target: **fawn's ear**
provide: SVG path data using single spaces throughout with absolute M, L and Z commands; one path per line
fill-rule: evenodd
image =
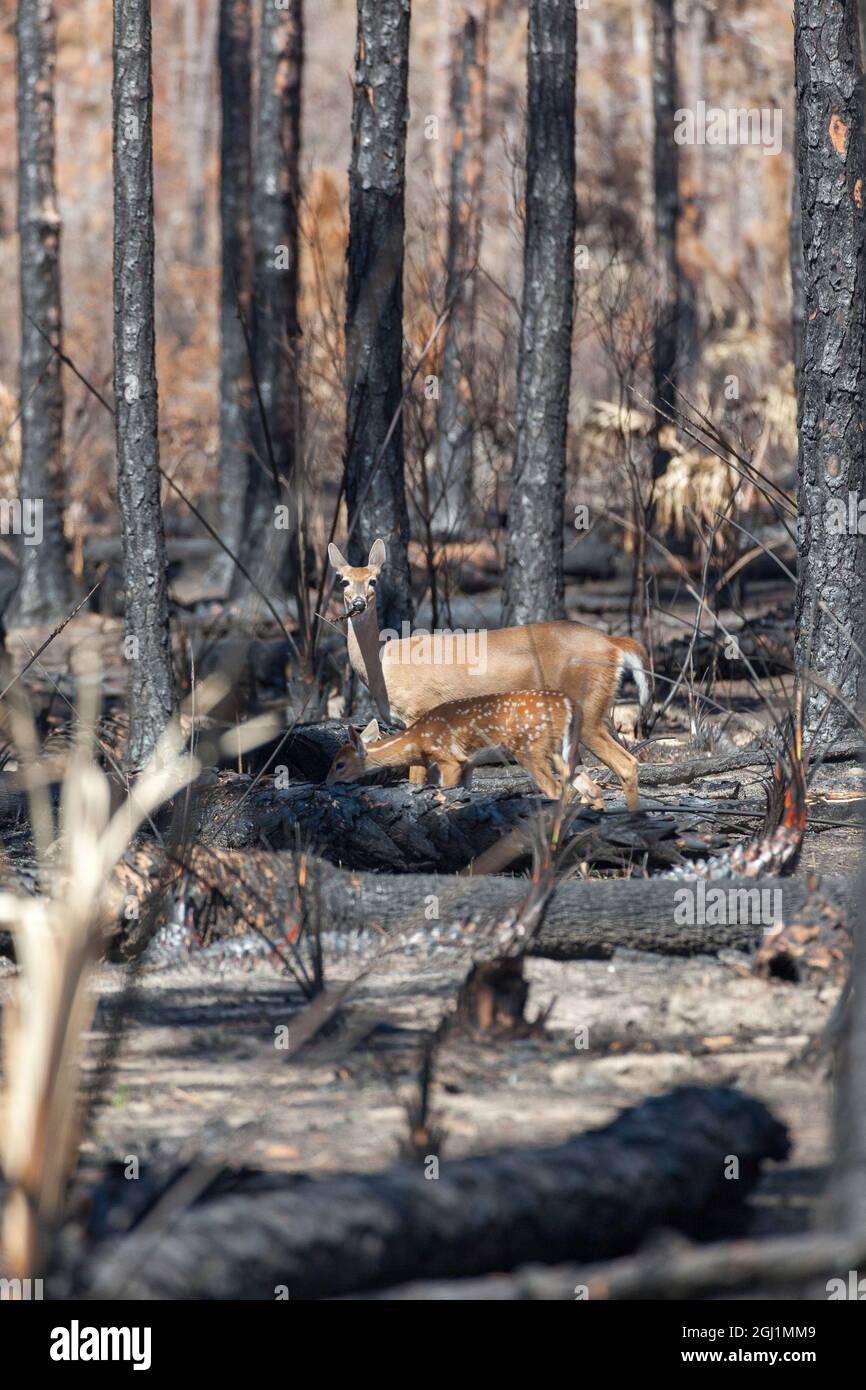
M 361 733 L 360 738 L 364 745 L 380 740 L 381 735 L 377 721 L 374 717 L 364 729 Z
M 386 564 L 386 549 L 384 541 L 379 537 L 374 542 L 370 550 L 368 558 L 368 566 L 375 568 L 380 569 Z
M 357 729 L 352 726 L 348 726 L 348 734 L 350 742 L 354 751 L 362 758 L 366 757 L 366 749 L 362 740 L 362 735 Z
M 328 553 L 330 561 L 335 570 L 342 571 L 348 567 L 348 563 L 338 548 L 334 543 L 330 543 L 328 547 Z

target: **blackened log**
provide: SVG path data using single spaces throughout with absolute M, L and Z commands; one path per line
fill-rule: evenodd
M 794 655 L 790 621 L 758 620 L 737 630 L 738 653 L 736 657 L 726 655 L 727 635 L 700 634 L 693 642 L 691 638 L 677 638 L 659 645 L 656 655 L 655 672 L 673 679 L 682 671 L 684 662 L 690 659 L 696 673 L 702 676 L 704 672 L 712 670 L 717 678 L 736 679 L 742 674 L 744 660 L 748 661 L 750 674 L 759 679 L 773 675 L 790 674 L 794 671 Z
M 20 585 L 10 607 L 10 622 L 26 624 L 60 621 L 71 608 L 63 524 L 63 407 L 62 364 L 57 351 L 62 348 L 60 261 L 61 223 L 55 190 L 55 134 L 54 75 L 56 44 L 54 0 L 19 0 L 17 15 L 18 220 L 20 245 L 21 347 L 20 397 L 21 427 L 21 466 L 18 493 L 23 515 L 2 528 L 19 534 Z
M 385 538 L 389 560 L 378 587 L 380 626 L 400 631 L 402 621 L 413 618 L 408 555 L 409 523 L 405 494 L 401 404 L 405 166 L 410 0 L 358 0 L 349 196 L 350 221 L 347 276 L 346 333 L 346 492 L 350 525 L 349 558 L 353 565 L 364 565 L 375 538 Z
M 427 944 L 471 953 L 487 948 L 491 929 L 524 903 L 528 881 L 496 876 L 456 876 L 412 873 L 398 876 L 347 870 L 308 856 L 303 860 L 287 852 L 229 851 L 194 845 L 170 862 L 161 850 L 140 850 L 117 872 L 124 903 L 134 898 L 142 909 L 156 894 L 174 893 L 182 880 L 184 907 L 213 940 L 254 932 L 278 943 L 304 907 L 309 921 L 326 933 L 366 936 L 373 950 L 404 944 L 420 950 Z M 682 922 L 683 889 L 696 889 L 696 884 L 662 878 L 649 880 L 597 880 L 561 883 L 552 895 L 541 930 L 531 943 L 530 954 L 557 960 L 608 959 L 617 948 L 675 956 L 712 955 L 724 950 L 754 951 L 764 938 L 764 926 L 751 922 L 752 908 L 738 907 L 740 891 L 771 895 L 748 900 L 752 905 L 780 906 L 785 922 L 793 922 L 811 900 L 807 883 L 797 879 L 725 880 L 726 916 L 742 917 L 744 921 Z M 141 910 L 137 916 L 120 914 L 109 955 L 116 959 L 135 959 L 147 944 L 150 934 L 139 926 L 148 916 Z M 845 908 L 853 891 L 844 880 L 832 879 L 821 883 L 821 897 Z
M 502 777 L 490 788 L 480 782 L 478 794 L 461 788 L 443 790 L 433 785 L 414 787 L 404 780 L 392 786 L 278 784 L 279 774 L 253 785 L 248 779 L 231 777 L 201 791 L 197 799 L 196 839 L 225 849 L 268 846 L 277 849 L 294 849 L 300 836 L 306 846 L 335 862 L 358 868 L 402 873 L 423 870 L 457 872 L 525 824 L 546 805 L 527 778 Z M 680 857 L 670 842 L 677 831 L 675 820 L 623 811 L 596 812 L 588 808 L 575 816 L 563 834 L 563 841 L 582 836 L 581 857 L 594 863 L 621 864 L 646 856 L 656 867 L 678 862 Z M 518 845 L 514 857 L 519 859 L 527 852 Z
M 155 1241 L 151 1232 L 133 1233 L 99 1258 L 94 1295 L 110 1290 L 113 1298 L 272 1299 L 281 1285 L 291 1299 L 316 1299 L 384 1287 L 407 1279 L 461 1277 L 511 1269 L 528 1261 L 595 1260 L 628 1253 L 659 1227 L 698 1234 L 709 1220 L 736 1222 L 766 1160 L 783 1161 L 790 1148 L 786 1129 L 759 1100 L 725 1088 L 682 1087 L 623 1112 L 611 1124 L 550 1148 L 508 1150 L 484 1156 L 441 1161 L 437 1180 L 427 1181 L 423 1162 L 371 1174 L 343 1174 L 313 1180 L 306 1175 L 236 1176 L 234 1190 L 178 1213 Z M 739 1160 L 738 1181 L 728 1180 L 730 1155 Z
M 680 271 L 677 250 L 677 229 L 680 211 L 678 146 L 674 138 L 674 117 L 679 105 L 676 56 L 674 0 L 652 0 L 653 34 L 652 84 L 654 120 L 654 214 L 657 286 L 653 365 L 655 404 L 669 414 L 676 399 L 675 391 L 680 324 L 682 312 Z M 665 473 L 671 454 L 659 445 L 657 437 L 653 463 L 653 474 L 656 478 Z
M 866 643 L 866 610 L 863 603 L 863 582 L 866 571 L 866 538 L 848 523 L 849 499 L 866 497 L 866 246 L 864 242 L 865 166 L 862 89 L 863 77 L 857 4 L 832 0 L 796 0 L 795 13 L 797 136 L 805 284 L 805 320 L 799 386 L 798 582 L 796 600 L 796 652 L 805 687 L 804 732 L 826 743 L 850 730 L 866 693 L 862 660 L 857 653 Z M 826 689 L 838 689 L 849 710 Z
M 300 419 L 298 372 L 299 333 L 298 314 L 301 109 L 303 60 L 303 0 L 288 0 L 287 5 L 264 4 L 260 34 L 259 79 L 253 174 L 254 311 L 253 316 L 254 372 L 258 395 L 251 405 L 252 444 L 241 560 L 264 592 L 282 594 L 297 589 L 299 559 L 297 490 Z M 232 584 L 233 594 L 247 593 L 248 583 L 237 569 Z
M 250 365 L 241 318 L 250 321 L 253 263 L 251 220 L 251 64 L 252 20 L 250 0 L 220 0 L 218 52 L 222 122 L 220 176 L 221 262 L 220 316 L 220 535 L 236 555 L 241 545 L 251 456 L 250 428 L 252 395 Z M 215 577 L 228 586 L 234 569 L 230 558 L 221 553 L 214 566 Z
M 432 485 L 434 506 L 432 521 L 434 530 L 448 535 L 458 533 L 470 519 L 473 500 L 473 442 L 475 411 L 473 387 L 476 270 L 481 240 L 481 205 L 484 164 L 484 126 L 489 0 L 482 0 L 475 12 L 467 6 L 453 35 L 451 109 L 453 123 L 446 274 L 446 303 L 451 311 L 444 329 L 438 417 L 438 471 Z
M 577 39 L 576 9 L 571 0 L 530 0 L 527 57 L 528 87 L 523 298 L 519 348 L 516 414 L 516 440 L 508 515 L 503 613 L 505 626 L 564 617 L 564 588 L 562 564 L 565 478 L 573 316 L 575 202 L 575 118 Z
M 124 551 L 126 650 L 130 673 L 130 733 L 124 760 L 130 769 L 138 769 L 149 759 L 176 706 L 170 642 L 165 540 L 160 494 L 157 385 L 155 364 L 151 32 L 150 0 L 115 0 L 113 45 L 114 297 L 114 381 L 118 495 Z

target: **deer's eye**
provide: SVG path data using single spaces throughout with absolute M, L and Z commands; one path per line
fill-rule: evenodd
M 349 587 L 350 581 L 344 578 L 340 581 L 344 589 Z
M 335 765 L 335 770 L 340 770 L 344 769 L 345 765 L 345 761 L 340 759 Z
M 368 587 L 375 588 L 377 580 L 373 578 L 368 580 Z

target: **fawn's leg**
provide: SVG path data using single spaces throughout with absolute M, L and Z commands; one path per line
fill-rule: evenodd
M 414 785 L 419 785 L 424 784 L 427 780 L 428 768 L 423 764 L 412 764 L 409 768 L 409 782 Z
M 454 788 L 460 784 L 465 766 L 457 762 L 437 759 L 440 775 L 440 786 L 444 788 Z
M 592 753 L 600 759 L 622 782 L 627 806 L 631 810 L 639 810 L 638 777 L 638 766 L 637 759 L 613 738 L 603 727 L 599 726 L 590 733 L 585 733 L 583 741 Z
M 558 800 L 560 793 L 560 784 L 553 775 L 547 759 L 542 754 L 536 757 L 528 756 L 520 758 L 520 763 L 535 781 L 544 795 L 551 800 Z

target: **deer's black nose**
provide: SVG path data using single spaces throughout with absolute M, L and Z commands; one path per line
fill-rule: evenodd
M 366 608 L 366 602 L 364 598 L 356 597 L 352 601 L 349 610 L 350 614 L 364 612 Z

